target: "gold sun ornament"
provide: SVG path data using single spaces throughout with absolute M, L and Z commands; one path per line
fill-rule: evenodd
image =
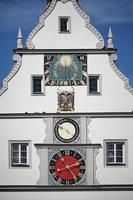
M 61 56 L 60 60 L 60 64 L 64 67 L 69 67 L 72 61 L 72 59 L 70 55 L 63 55 L 65 56 Z

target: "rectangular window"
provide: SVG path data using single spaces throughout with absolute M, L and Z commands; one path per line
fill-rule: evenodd
M 11 155 L 10 162 L 12 167 L 19 166 L 29 166 L 29 143 L 25 142 L 27 143 L 10 142 L 10 157 Z
M 59 17 L 59 32 L 62 33 L 70 33 L 70 17 Z
M 36 76 L 33 76 L 32 79 L 32 94 L 43 94 L 43 76 L 38 76 L 40 75 Z
M 88 78 L 88 88 L 89 92 L 88 90 L 89 94 L 101 94 L 101 76 L 99 75 L 90 75 Z
M 126 150 L 125 145 L 126 147 L 126 142 L 124 141 L 113 141 L 115 142 L 110 141 L 106 141 L 105 147 L 106 149 L 106 164 L 107 166 L 112 165 L 126 165 Z

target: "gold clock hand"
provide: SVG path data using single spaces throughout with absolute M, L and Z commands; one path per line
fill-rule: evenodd
M 72 175 L 75 180 L 76 180 L 76 177 L 68 165 L 68 168 L 67 168 Z
M 60 129 L 64 130 L 66 132 L 70 135 L 73 136 L 73 134 L 71 132 L 70 133 L 68 129 L 66 129 L 60 125 L 58 125 Z
M 65 165 L 67 166 L 62 168 L 61 169 L 57 169 L 57 173 L 58 172 L 62 171 L 69 168 L 67 167 L 69 165 Z M 69 166 L 70 169 L 72 167 L 79 166 L 79 163 L 77 161 L 76 163 Z
M 77 166 L 79 166 L 79 163 L 77 162 L 74 164 L 69 166 L 69 168 Z
M 67 164 L 64 159 L 65 158 L 61 158 L 61 160 L 65 165 L 66 167 L 69 171 L 75 180 L 76 180 L 76 177 L 70 168 L 69 164 L 68 166 Z

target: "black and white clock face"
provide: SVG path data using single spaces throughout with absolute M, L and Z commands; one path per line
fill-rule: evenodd
M 59 141 L 66 143 L 69 143 L 74 141 L 78 138 L 79 134 L 79 126 L 77 122 L 72 119 L 68 118 L 64 118 L 64 119 L 59 120 L 56 124 L 54 128 L 55 135 Z
M 50 160 L 49 165 L 49 171 L 50 175 L 57 184 L 66 185 L 72 185 L 76 184 L 83 179 L 83 178 L 85 174 L 85 161 L 83 157 L 80 153 L 73 149 L 67 150 L 63 149 L 65 150 L 61 150 L 55 153 Z

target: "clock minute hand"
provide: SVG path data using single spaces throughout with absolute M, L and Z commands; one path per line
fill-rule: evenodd
M 58 172 L 65 170 L 69 168 L 70 169 L 72 167 L 79 166 L 79 163 L 77 161 L 76 163 L 68 166 L 69 165 L 65 165 L 69 167 L 64 167 L 60 169 L 57 169 Z
M 64 159 L 65 158 L 61 158 L 61 161 L 65 164 L 66 168 L 67 169 L 68 169 L 71 174 L 76 181 L 76 177 L 70 168 L 69 164 L 68 166 L 67 164 Z
M 60 125 L 58 125 L 60 128 L 61 129 L 68 133 L 68 134 L 73 136 L 73 134 L 68 131 L 69 130 L 64 128 Z
M 69 166 L 69 168 L 77 166 L 79 166 L 79 162 L 76 162 L 76 163 Z

